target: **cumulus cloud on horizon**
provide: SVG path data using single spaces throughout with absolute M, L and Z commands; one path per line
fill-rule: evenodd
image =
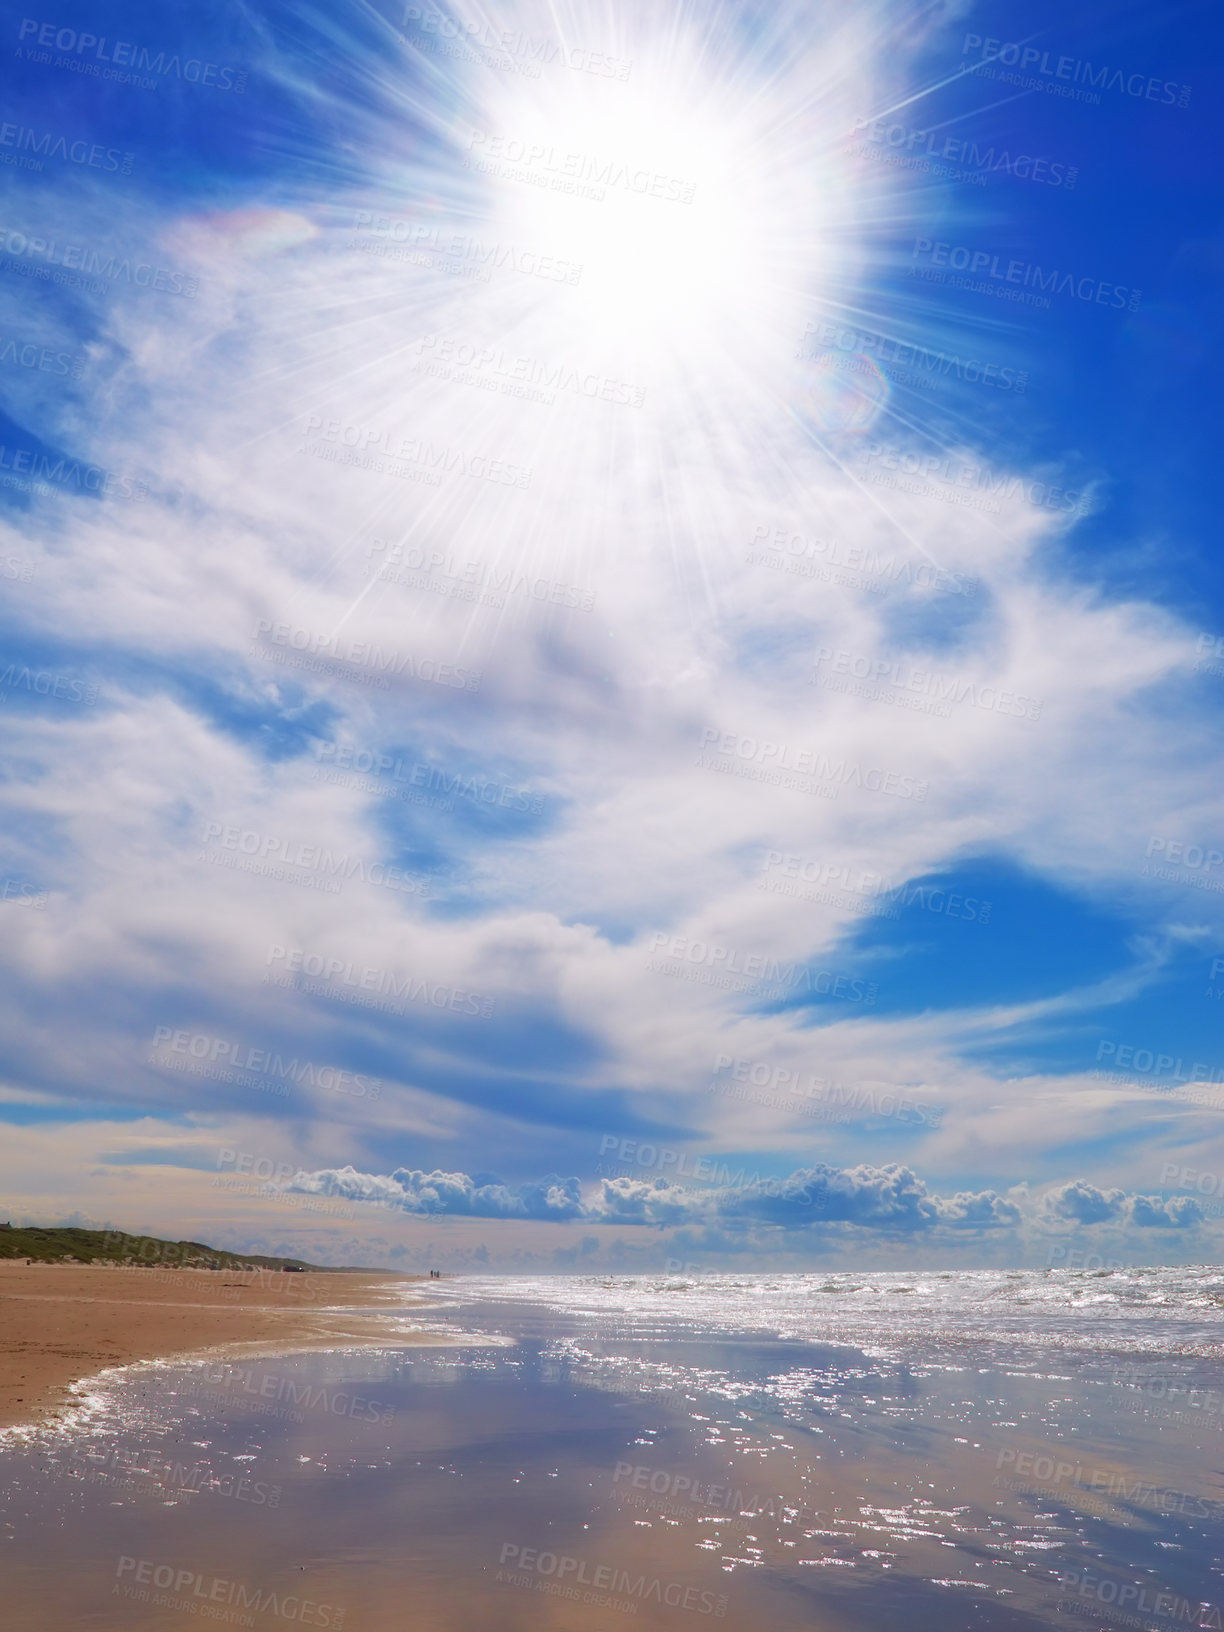
M 487 1175 L 399 1169 L 387 1175 L 363 1173 L 350 1166 L 298 1173 L 282 1187 L 289 1191 L 373 1202 L 414 1215 L 665 1227 L 687 1225 L 718 1226 L 728 1231 L 771 1225 L 788 1231 L 836 1223 L 899 1234 L 928 1232 L 940 1227 L 956 1230 L 1011 1230 L 1028 1221 L 1050 1228 L 1110 1222 L 1183 1230 L 1196 1227 L 1204 1217 L 1201 1206 L 1192 1198 L 1163 1198 L 1100 1190 L 1080 1178 L 1044 1194 L 1027 1210 L 993 1190 L 935 1195 L 910 1167 L 896 1163 L 839 1168 L 820 1162 L 785 1177 L 691 1188 L 665 1178 L 606 1178 L 585 1191 L 579 1178 L 550 1175 L 526 1184 L 506 1185 Z
M 1194 1228 L 1205 1219 L 1202 1204 L 1194 1196 L 1176 1196 L 1166 1200 L 1157 1196 L 1129 1194 L 1118 1188 L 1103 1190 L 1081 1178 L 1046 1192 L 1040 1200 L 1040 1218 L 1050 1225 L 1069 1224 L 1092 1225 L 1106 1222 L 1129 1224 L 1142 1228 L 1157 1227 L 1180 1229 Z

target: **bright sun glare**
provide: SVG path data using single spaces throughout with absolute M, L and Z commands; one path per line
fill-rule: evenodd
M 579 265 L 579 282 L 556 301 L 556 320 L 601 347 L 608 344 L 620 354 L 680 361 L 706 350 L 758 309 L 771 281 L 770 249 L 784 223 L 769 219 L 760 184 L 753 185 L 751 143 L 709 108 L 683 106 L 682 99 L 633 94 L 617 83 L 615 98 L 592 91 L 508 108 L 499 134 L 480 136 L 473 145 L 474 167 L 518 184 L 504 189 L 498 236 Z

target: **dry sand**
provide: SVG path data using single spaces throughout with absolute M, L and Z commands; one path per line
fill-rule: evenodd
M 251 1356 L 366 1343 L 397 1346 L 429 1339 L 401 1329 L 401 1323 L 359 1312 L 384 1304 L 402 1313 L 401 1291 L 407 1281 L 424 1279 L 393 1274 L 246 1272 L 74 1265 L 35 1265 L 0 1260 L 0 1427 L 46 1421 L 71 1402 L 70 1385 L 108 1368 L 141 1360 L 178 1358 L 202 1353 Z

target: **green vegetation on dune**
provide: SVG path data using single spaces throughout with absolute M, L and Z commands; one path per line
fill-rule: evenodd
M 192 1241 L 171 1241 L 114 1230 L 96 1230 L 68 1227 L 22 1227 L 0 1223 L 0 1259 L 29 1259 L 41 1263 L 102 1263 L 164 1267 L 227 1269 L 295 1269 L 324 1272 L 328 1266 L 313 1265 L 303 1260 L 250 1254 L 237 1254 Z

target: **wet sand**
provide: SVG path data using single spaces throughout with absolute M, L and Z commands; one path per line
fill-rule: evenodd
M 480 1326 L 520 1337 L 517 1345 L 384 1349 L 166 1369 L 105 1382 L 89 1423 L 1 1455 L 0 1583 L 6 1632 L 161 1632 L 210 1620 L 263 1632 L 287 1625 L 384 1632 L 419 1624 L 441 1632 L 593 1632 L 634 1625 L 665 1632 L 709 1626 L 732 1632 L 1037 1632 L 1089 1625 L 1110 1632 L 1219 1626 L 1215 1454 L 1123 1411 L 1133 1389 L 1083 1377 L 1075 1357 L 1058 1376 L 966 1354 L 967 1366 L 875 1362 L 847 1347 L 754 1338 L 626 1338 L 615 1323 L 574 1325 L 501 1306 Z
M 281 1354 L 300 1350 L 393 1342 L 397 1346 L 420 1340 L 398 1323 L 367 1313 L 374 1306 L 402 1309 L 401 1288 L 420 1278 L 393 1274 L 246 1272 L 0 1262 L 0 1427 L 46 1422 L 71 1402 L 71 1386 L 105 1369 L 138 1361 L 212 1354 L 228 1357 Z
M 583 1632 L 634 1625 L 673 1632 L 708 1626 L 732 1632 L 1037 1632 L 1089 1625 L 1111 1632 L 1224 1626 L 1217 1559 L 1224 1479 L 1218 1471 L 1224 1396 L 1217 1356 L 1127 1358 L 999 1343 L 909 1342 L 904 1355 L 869 1355 L 849 1343 L 663 1328 L 652 1314 L 631 1331 L 622 1310 L 597 1318 L 512 1301 L 465 1304 L 459 1282 L 412 1307 L 450 1343 L 301 1353 L 286 1359 L 200 1362 L 114 1376 L 92 1388 L 88 1420 L 8 1446 L 0 1455 L 0 1591 L 6 1632 L 159 1632 L 212 1620 L 258 1632 L 299 1625 L 354 1632 L 398 1632 L 408 1621 L 444 1632 Z

